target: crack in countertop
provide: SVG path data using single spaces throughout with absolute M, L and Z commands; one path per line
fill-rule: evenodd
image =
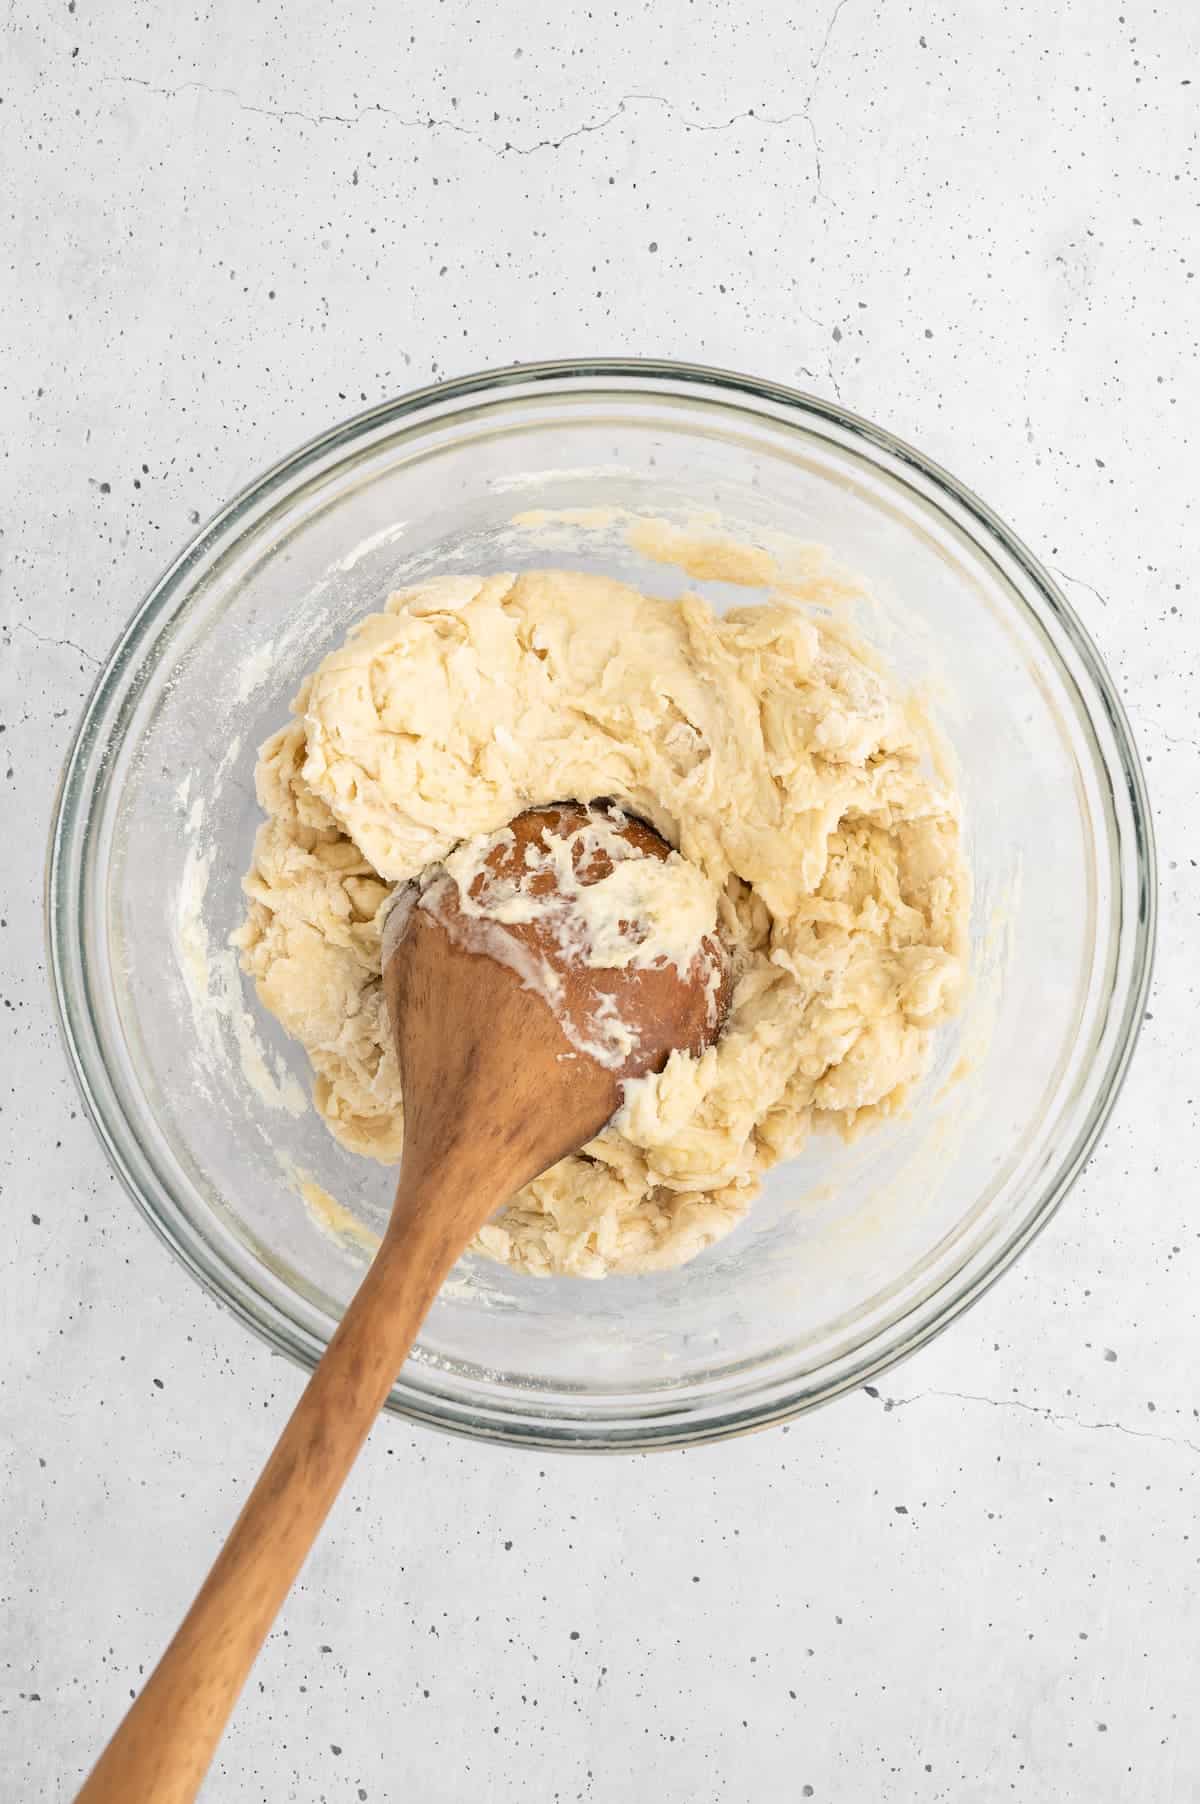
M 1087 590 L 1104 606 L 1108 605 L 1106 597 L 1093 585 L 1085 580 L 1069 573 L 1057 566 L 1049 563 L 1048 568 L 1061 579 L 1067 583 L 1081 587 Z
M 65 637 L 55 637 L 41 634 L 24 622 L 19 620 L 13 630 L 25 633 L 30 638 L 43 645 L 72 649 L 98 669 L 101 665 L 102 659 L 74 641 Z
M 1087 1432 L 1110 1432 L 1184 1448 L 1200 1456 L 1200 1444 L 1185 1437 L 1132 1428 L 1119 1422 L 1103 1421 L 1088 1421 L 1045 1406 L 1039 1406 L 1017 1398 L 999 1399 L 977 1394 L 938 1389 L 933 1389 L 908 1397 L 884 1398 L 875 1386 L 865 1387 L 870 1396 L 883 1402 L 885 1414 L 929 1400 L 942 1399 L 1026 1413 L 1056 1426 L 1071 1426 Z
M 820 47 L 810 65 L 815 75 L 819 70 L 828 50 L 831 39 L 839 17 L 848 0 L 837 0 L 829 17 Z
M 411 116 L 374 101 L 351 113 L 308 112 L 298 108 L 261 106 L 246 100 L 233 88 L 190 78 L 173 86 L 161 86 L 142 76 L 122 73 L 100 77 L 101 85 L 132 85 L 169 99 L 191 91 L 229 99 L 239 110 L 282 121 L 296 119 L 313 125 L 332 124 L 351 129 L 373 115 L 390 119 L 406 130 L 448 130 L 470 139 L 498 159 L 510 155 L 526 156 L 556 150 L 576 138 L 604 132 L 638 105 L 649 105 L 661 108 L 687 131 L 710 133 L 724 132 L 748 122 L 768 130 L 778 130 L 799 123 L 807 127 L 813 146 L 818 192 L 825 198 L 821 185 L 820 145 L 809 111 L 815 97 L 816 83 L 804 106 L 786 115 L 771 115 L 751 106 L 714 121 L 689 117 L 664 95 L 636 91 L 623 95 L 609 112 L 574 126 L 557 136 L 522 144 L 509 140 L 497 143 L 478 130 L 449 117 L 430 114 Z

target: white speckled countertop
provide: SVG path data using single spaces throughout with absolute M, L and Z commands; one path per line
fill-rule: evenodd
M 979 490 L 1054 567 L 1119 680 L 1144 754 L 1157 815 L 1163 900 L 1157 985 L 1134 1070 L 1097 1156 L 1049 1230 L 975 1311 L 879 1387 L 783 1430 L 685 1455 L 566 1461 L 463 1445 L 389 1421 L 380 1425 L 256 1670 L 203 1796 L 213 1804 L 410 1800 L 758 1801 L 1194 1800 L 1200 1793 L 1194 1690 L 1200 1621 L 1196 988 L 1200 852 L 1187 822 L 1200 780 L 1198 152 L 1200 13 L 1185 0 L 1133 8 L 1082 0 L 947 0 L 933 7 L 836 0 L 814 8 L 677 0 L 650 7 L 313 5 L 208 0 L 170 14 L 145 0 L 9 0 L 0 22 L 2 277 L 0 488 L 0 1202 L 0 1797 L 64 1801 L 177 1619 L 302 1380 L 196 1288 L 135 1216 L 80 1114 L 50 1012 L 40 923 L 43 845 L 59 762 L 99 660 L 150 581 L 193 527 L 255 471 L 341 415 L 436 376 L 514 359 L 631 350 L 730 364 L 837 397 L 914 441 Z

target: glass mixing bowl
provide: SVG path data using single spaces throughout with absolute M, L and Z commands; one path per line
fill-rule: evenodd
M 510 569 L 548 563 L 605 570 L 666 594 L 689 585 L 680 571 L 648 563 L 594 517 L 532 533 L 511 523 L 523 511 L 619 509 L 677 519 L 711 513 L 748 538 L 780 531 L 826 544 L 875 591 L 861 625 L 905 683 L 933 682 L 932 708 L 957 768 L 974 877 L 971 991 L 961 1017 L 939 1033 L 934 1066 L 908 1115 L 849 1145 L 824 1134 L 771 1174 L 747 1222 L 681 1270 L 602 1282 L 533 1279 L 469 1256 L 440 1297 L 389 1400 L 393 1411 L 442 1428 L 514 1443 L 600 1449 L 679 1445 L 778 1421 L 867 1380 L 941 1330 L 999 1275 L 1054 1211 L 1096 1140 L 1131 1054 L 1148 984 L 1154 917 L 1153 845 L 1144 784 L 1124 713 L 1096 651 L 1047 571 L 971 493 L 904 444 L 841 409 L 766 382 L 684 365 L 603 360 L 487 372 L 410 395 L 341 424 L 268 471 L 197 534 L 134 615 L 96 684 L 64 771 L 50 848 L 48 906 L 52 974 L 67 1043 L 85 1102 L 117 1172 L 153 1226 L 197 1277 L 274 1346 L 309 1366 L 321 1355 L 385 1221 L 394 1175 L 340 1150 L 308 1106 L 306 1062 L 258 1008 L 224 943 L 243 910 L 239 886 L 259 818 L 252 780 L 257 743 L 284 721 L 301 676 L 392 588 L 432 571 Z M 747 601 L 746 591 L 695 583 L 720 607 Z

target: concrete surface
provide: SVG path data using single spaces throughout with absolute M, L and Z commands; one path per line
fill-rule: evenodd
M 65 1800 L 171 1628 L 302 1380 L 195 1288 L 135 1217 L 79 1113 L 50 1016 L 41 932 L 42 849 L 59 760 L 99 661 L 136 600 L 195 523 L 260 467 L 335 418 L 431 377 L 506 360 L 602 351 L 664 352 L 748 368 L 837 397 L 917 442 L 983 493 L 1053 564 L 1118 677 L 1139 735 L 1158 812 L 1164 912 L 1156 992 L 1132 1076 L 1098 1155 L 1054 1225 L 976 1312 L 882 1385 L 782 1431 L 688 1455 L 580 1463 L 504 1454 L 381 1425 L 259 1665 L 204 1794 L 210 1804 L 252 1801 L 779 1800 L 1189 1800 L 1200 1797 L 1196 1488 L 1200 1473 L 1196 791 L 1200 782 L 1196 509 L 1200 16 L 1191 1 L 1040 0 L 785 4 L 417 6 L 9 0 L 0 23 L 0 508 L 0 1033 L 0 1797 Z

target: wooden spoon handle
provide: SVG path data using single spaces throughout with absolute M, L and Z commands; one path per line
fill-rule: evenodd
M 389 1232 L 306 1388 L 193 1605 L 78 1796 L 80 1804 L 187 1804 L 195 1797 L 249 1670 L 378 1413 L 447 1271 L 465 1243 L 449 1245 L 435 1221 L 423 1235 L 419 1217 L 406 1221 L 403 1234 Z

